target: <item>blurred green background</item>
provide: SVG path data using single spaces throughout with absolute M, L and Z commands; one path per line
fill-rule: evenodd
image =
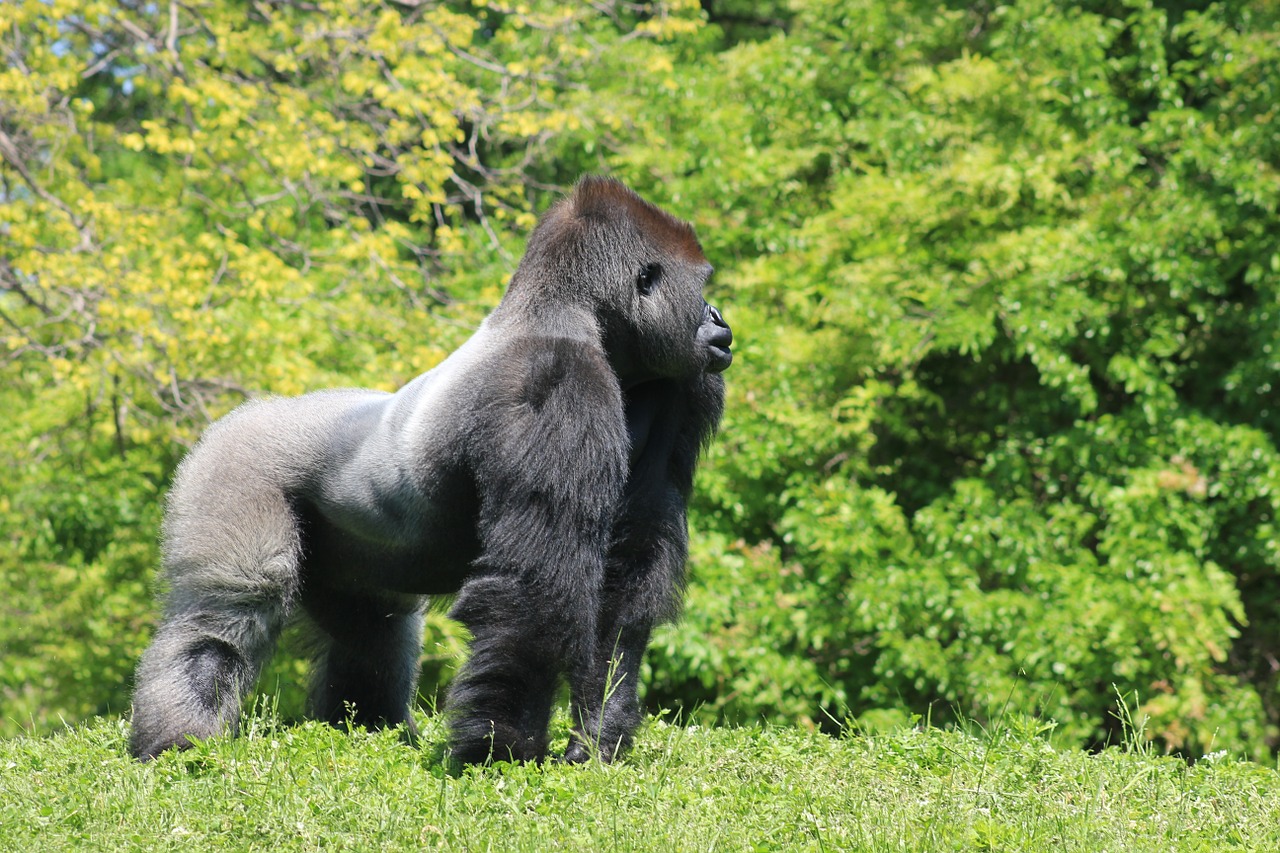
M 789 723 L 833 731 L 1026 713 L 1054 722 L 1061 742 L 1092 747 L 1114 736 L 1121 703 L 1143 716 L 1159 746 L 1193 757 L 1217 748 L 1266 757 L 1280 737 L 1280 397 L 1280 8 L 1271 2 L 914 2 L 910 0 L 491 2 L 25 0 L 0 5 L 0 690 L 0 734 L 127 712 L 132 669 L 156 616 L 152 597 L 162 499 L 175 465 L 206 423 L 248 397 L 349 384 L 392 389 L 443 359 L 497 302 L 536 215 L 583 172 L 609 172 L 695 225 L 717 272 L 708 293 L 734 327 L 737 352 L 721 434 L 699 474 L 686 618 L 658 635 L 648 661 L 648 703 L 708 721 Z M 433 612 L 424 651 L 423 703 L 430 706 L 461 651 L 458 630 Z M 283 653 L 259 686 L 296 709 L 303 663 Z

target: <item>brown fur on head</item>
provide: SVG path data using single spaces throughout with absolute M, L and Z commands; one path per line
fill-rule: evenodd
M 692 226 L 645 200 L 615 178 L 587 176 L 579 180 L 571 194 L 552 205 L 540 219 L 527 244 L 525 255 L 510 284 L 503 302 L 527 314 L 542 307 L 559 312 L 569 306 L 582 306 L 594 311 L 602 304 L 616 306 L 619 295 L 614 289 L 619 281 L 632 280 L 646 263 L 668 259 L 690 267 L 710 269 Z
M 705 261 L 704 253 L 692 226 L 643 199 L 617 179 L 597 176 L 584 176 L 577 184 L 568 201 L 577 217 L 613 223 L 622 214 L 636 222 L 644 233 L 652 236 L 673 254 L 679 254 L 694 262 Z

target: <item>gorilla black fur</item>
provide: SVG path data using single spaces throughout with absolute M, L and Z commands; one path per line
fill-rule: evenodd
M 606 761 L 626 748 L 641 717 L 636 682 L 652 626 L 677 615 L 682 594 L 687 546 L 686 504 L 698 455 L 721 416 L 732 332 L 700 293 L 712 271 L 691 228 L 610 179 L 585 178 L 542 218 L 501 303 L 467 342 L 440 365 L 391 394 L 365 390 L 336 390 L 248 403 L 213 425 L 179 468 L 164 519 L 165 616 L 138 667 L 130 750 L 142 759 L 236 727 L 242 703 L 287 618 L 303 615 L 317 637 L 311 712 L 336 724 L 412 725 L 424 603 L 429 595 L 458 593 L 452 612 L 473 633 L 471 655 L 447 692 L 452 754 L 461 761 L 540 760 L 546 755 L 548 721 L 559 682 L 567 677 L 576 728 L 565 759 L 580 762 L 596 748 Z

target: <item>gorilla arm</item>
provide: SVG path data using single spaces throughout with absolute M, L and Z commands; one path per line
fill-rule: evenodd
M 473 635 L 472 655 L 451 686 L 449 696 L 454 753 L 459 760 L 540 759 L 546 752 L 546 730 L 558 675 L 568 672 L 571 682 L 592 668 L 605 558 L 626 474 L 628 441 L 621 392 L 603 353 L 583 341 L 565 338 L 523 338 L 506 347 L 504 371 L 492 379 L 492 394 L 469 441 L 475 481 L 481 487 L 479 521 L 480 555 L 450 614 L 466 625 Z
M 689 379 L 652 381 L 631 389 L 626 396 L 627 421 L 632 440 L 630 474 L 614 524 L 612 541 L 606 561 L 596 647 L 592 672 L 571 686 L 575 732 L 565 755 L 567 761 L 585 761 L 595 746 L 607 762 L 626 749 L 641 718 L 638 690 L 640 665 L 653 625 L 676 618 L 684 586 L 687 549 L 686 507 L 698 454 L 718 422 L 723 404 L 724 385 L 720 375 L 705 373 Z

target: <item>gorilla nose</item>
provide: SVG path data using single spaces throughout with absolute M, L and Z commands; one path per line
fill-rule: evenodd
M 732 362 L 733 355 L 730 348 L 733 341 L 732 331 L 719 312 L 714 306 L 707 304 L 704 308 L 704 318 L 698 334 L 699 341 L 706 347 L 709 354 L 708 371 L 717 373 L 727 369 Z
M 722 330 L 727 344 L 732 342 L 732 331 L 716 307 L 707 304 L 707 319 Z
M 728 348 L 733 343 L 733 334 L 731 329 L 719 316 L 717 311 L 715 318 L 716 322 L 710 331 L 707 339 L 708 343 L 719 347 Z

